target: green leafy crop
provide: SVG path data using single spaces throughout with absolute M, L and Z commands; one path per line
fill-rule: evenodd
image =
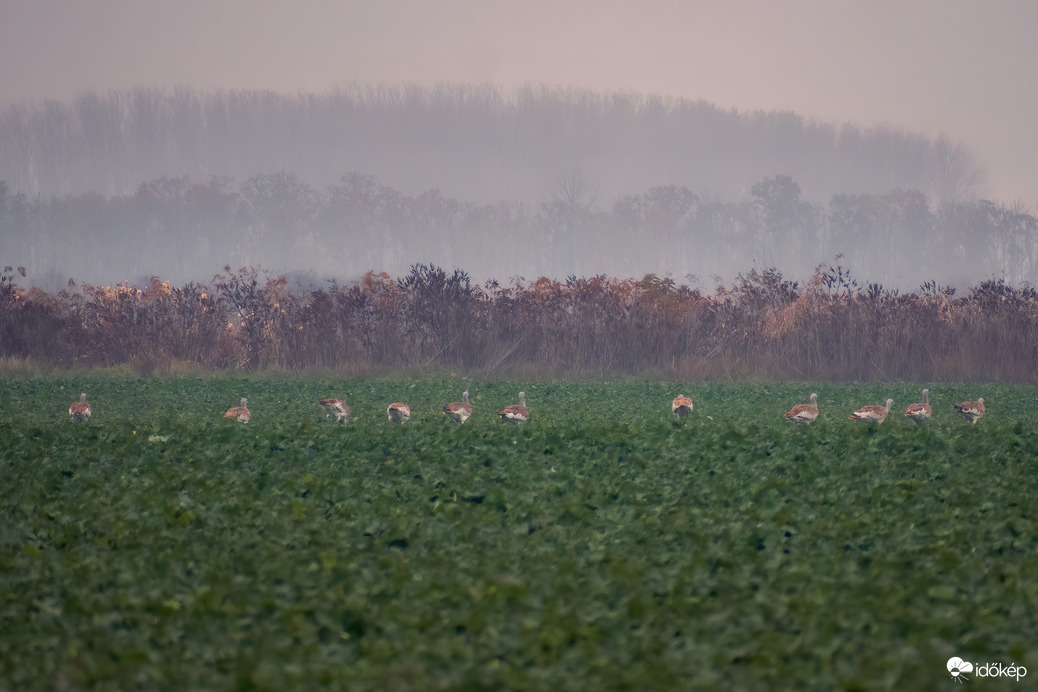
M 1037 387 L 998 385 L 930 385 L 934 419 L 919 426 L 900 415 L 923 385 L 775 385 L 620 382 L 481 383 L 463 379 L 365 380 L 241 378 L 126 378 L 87 375 L 10 379 L 0 388 L 0 689 L 578 689 L 934 689 L 947 687 L 945 660 L 954 655 L 1038 668 L 1038 524 L 1032 502 L 1038 491 Z M 845 420 L 852 410 L 890 397 L 896 402 L 885 424 L 873 426 Z M 791 426 L 781 414 L 816 390 L 821 417 L 809 426 Z M 533 418 L 520 426 L 501 424 L 494 415 L 523 389 Z M 984 395 L 989 413 L 972 427 L 953 412 L 952 403 Z M 440 410 L 469 389 L 474 415 L 463 425 L 450 422 Z M 317 401 L 345 396 L 352 410 L 346 426 L 334 425 Z M 69 422 L 66 408 L 86 390 L 95 412 L 90 422 Z M 410 404 L 413 418 L 405 425 L 389 425 L 384 409 L 394 400 Z M 694 412 L 680 424 L 670 414 L 670 400 L 679 393 L 693 397 Z M 253 419 L 244 426 L 221 415 L 247 396 Z

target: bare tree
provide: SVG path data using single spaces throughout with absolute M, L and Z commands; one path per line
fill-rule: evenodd
M 588 208 L 594 205 L 597 199 L 597 190 L 589 191 L 581 171 L 572 171 L 558 176 L 548 185 L 548 192 L 553 203 L 563 203 L 568 209 L 581 208 Z M 585 194 L 589 195 L 589 199 L 584 201 Z
M 946 208 L 962 202 L 973 201 L 977 187 L 985 178 L 984 172 L 965 144 L 949 140 L 945 135 L 941 135 L 934 144 L 932 150 L 932 161 L 930 169 L 934 178 L 930 183 L 930 198 L 936 200 L 941 208 Z

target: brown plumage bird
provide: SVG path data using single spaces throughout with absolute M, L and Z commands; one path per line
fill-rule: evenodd
M 89 419 L 92 414 L 91 406 L 87 401 L 87 397 L 86 393 L 81 393 L 80 400 L 71 404 L 69 408 L 69 414 L 72 420 L 84 420 Z
M 525 392 L 519 392 L 519 405 L 509 405 L 497 414 L 501 417 L 501 420 L 516 423 L 521 423 L 529 420 L 530 415 L 526 405 Z
M 690 397 L 679 395 L 672 400 L 672 412 L 676 419 L 681 419 L 690 414 L 693 409 L 693 403 Z
M 251 413 L 247 406 L 247 398 L 241 398 L 240 406 L 230 408 L 224 415 L 224 419 L 235 419 L 243 423 L 248 423 L 251 418 Z
M 461 402 L 453 402 L 444 406 L 443 411 L 445 415 L 459 423 L 464 423 L 471 415 L 472 410 L 469 401 L 469 391 L 463 391 Z
M 974 401 L 965 401 L 954 406 L 956 410 L 966 418 L 970 423 L 975 425 L 978 419 L 984 415 L 986 411 L 983 398 L 981 397 Z
M 411 413 L 410 407 L 406 404 L 397 402 L 398 403 L 391 403 L 387 409 L 388 420 L 393 423 L 403 424 L 410 419 Z
M 320 400 L 320 403 L 327 413 L 331 417 L 339 424 L 346 424 L 350 411 L 349 407 L 344 399 L 330 398 Z
M 922 402 L 910 404 L 907 408 L 904 415 L 909 418 L 918 423 L 924 422 L 928 420 L 932 417 L 932 410 L 928 400 L 929 389 L 922 389 Z
M 893 403 L 893 399 L 888 399 L 885 406 L 871 405 L 860 408 L 851 414 L 848 418 L 852 420 L 858 420 L 880 424 L 884 421 Z
M 810 404 L 798 404 L 785 413 L 786 419 L 796 423 L 801 423 L 808 424 L 817 419 L 819 412 L 817 405 L 817 394 L 813 392 L 810 396 Z

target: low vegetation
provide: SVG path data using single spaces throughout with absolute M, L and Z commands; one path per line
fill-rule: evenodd
M 951 656 L 1038 668 L 1033 642 L 1038 641 L 1038 525 L 1031 509 L 1038 485 L 1037 389 L 1022 385 L 673 384 L 640 380 L 597 382 L 485 382 L 457 378 L 359 379 L 202 376 L 141 378 L 127 373 L 15 376 L 0 386 L 0 632 L 0 686 L 15 689 L 532 689 L 933 689 L 949 683 L 945 663 Z M 895 410 L 881 427 L 846 421 L 849 411 L 893 397 Z M 821 418 L 808 426 L 792 426 L 781 414 L 816 390 Z M 500 424 L 494 417 L 524 389 L 533 419 L 520 426 Z M 918 426 L 900 414 L 929 385 L 935 418 Z M 440 408 L 469 389 L 474 415 L 464 426 L 446 420 Z M 989 413 L 972 427 L 954 412 L 953 403 L 984 395 Z M 345 395 L 352 411 L 346 427 L 332 423 L 317 401 Z M 94 408 L 90 422 L 70 423 L 66 409 L 85 390 Z M 387 424 L 384 407 L 397 399 L 412 405 L 412 419 L 402 427 Z M 669 402 L 679 392 L 692 396 L 696 409 L 682 424 L 674 422 Z M 246 426 L 220 417 L 245 395 L 254 416 Z

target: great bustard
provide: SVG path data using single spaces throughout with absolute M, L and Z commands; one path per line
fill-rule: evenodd
M 817 405 L 817 394 L 813 392 L 810 396 L 810 404 L 798 404 L 785 413 L 785 418 L 793 422 L 808 424 L 817 419 L 819 415 L 819 411 Z
M 444 414 L 453 420 L 463 424 L 471 415 L 472 411 L 469 401 L 469 391 L 463 391 L 461 402 L 453 402 L 445 405 L 443 409 Z
M 676 419 L 681 419 L 690 414 L 693 409 L 693 403 L 690 397 L 683 395 L 679 395 L 672 400 L 672 412 Z
M 346 424 L 350 411 L 349 407 L 344 399 L 328 398 L 320 401 L 320 403 L 327 413 L 331 417 L 339 424 Z
M 515 405 L 510 405 L 506 407 L 498 414 L 502 421 L 507 421 L 515 423 L 521 423 L 529 420 L 530 415 L 526 405 L 525 392 L 520 392 L 518 396 L 519 400 L 519 404 Z
M 874 405 L 870 405 L 860 408 L 851 414 L 848 418 L 852 420 L 858 420 L 880 424 L 885 420 L 893 403 L 893 399 L 887 399 L 885 406 Z
M 251 413 L 247 406 L 247 399 L 243 397 L 240 402 L 240 406 L 230 408 L 224 415 L 224 419 L 235 419 L 243 423 L 248 423 L 251 417 Z
M 87 397 L 86 393 L 81 393 L 80 400 L 71 404 L 69 408 L 69 414 L 72 420 L 84 420 L 89 419 L 92 413 L 91 405 L 87 401 Z
M 924 422 L 928 420 L 932 417 L 932 410 L 928 399 L 929 389 L 923 389 L 921 402 L 910 404 L 907 408 L 904 415 L 909 418 L 918 423 Z
M 984 415 L 986 411 L 983 398 L 981 397 L 974 401 L 965 401 L 954 406 L 956 410 L 964 416 L 970 423 L 975 425 L 978 419 Z
M 387 409 L 388 420 L 393 423 L 403 424 L 410 418 L 411 414 L 410 408 L 407 404 L 397 402 L 389 405 Z

